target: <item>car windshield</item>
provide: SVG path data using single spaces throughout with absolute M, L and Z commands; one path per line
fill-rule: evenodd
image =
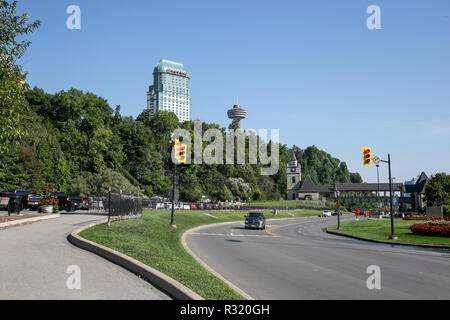
M 250 212 L 248 216 L 251 217 L 262 217 L 263 215 L 263 213 L 255 212 Z

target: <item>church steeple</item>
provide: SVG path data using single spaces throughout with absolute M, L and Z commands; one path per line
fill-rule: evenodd
M 294 152 L 292 152 L 292 155 L 291 160 L 287 165 L 287 199 L 290 200 L 295 200 L 297 196 L 295 190 L 298 189 L 301 184 L 301 166 L 298 162 Z
M 292 152 L 292 158 L 291 156 L 290 166 L 296 167 L 297 165 L 297 159 L 295 155 L 295 152 Z

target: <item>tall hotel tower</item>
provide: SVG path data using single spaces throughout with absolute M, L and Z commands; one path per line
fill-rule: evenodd
M 153 85 L 149 87 L 149 90 L 147 94 L 147 107 L 150 111 L 150 115 L 154 115 L 159 110 L 173 112 L 178 118 L 180 122 L 191 120 L 190 109 L 190 105 L 189 76 L 183 65 L 183 64 L 167 60 L 161 59 L 153 71 Z

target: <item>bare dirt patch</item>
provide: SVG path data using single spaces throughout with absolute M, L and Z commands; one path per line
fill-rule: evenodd
M 37 217 L 46 216 L 46 214 L 26 214 L 18 216 L 18 215 L 13 214 L 10 216 L 9 216 L 6 214 L 1 214 L 0 217 L 0 223 L 8 222 L 12 221 L 25 219 Z

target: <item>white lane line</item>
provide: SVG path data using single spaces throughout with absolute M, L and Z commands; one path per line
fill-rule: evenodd
M 264 237 L 273 238 L 273 236 L 267 235 L 254 235 L 236 234 L 229 234 L 211 233 L 190 233 L 193 235 L 206 235 L 215 236 L 238 237 Z

